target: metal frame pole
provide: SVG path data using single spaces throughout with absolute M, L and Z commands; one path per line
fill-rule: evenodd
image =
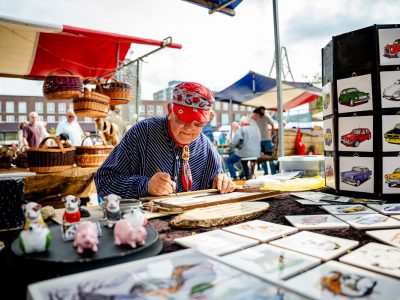
M 282 93 L 281 64 L 281 50 L 280 43 L 279 26 L 278 9 L 278 5 L 277 0 L 273 0 L 273 6 L 274 26 L 275 48 L 276 73 L 277 95 L 277 101 L 278 123 L 278 132 L 279 154 L 280 157 L 284 156 L 285 151 L 284 146 L 284 139 L 283 116 Z

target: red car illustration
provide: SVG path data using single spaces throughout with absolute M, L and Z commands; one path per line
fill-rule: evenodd
M 369 129 L 367 128 L 354 128 L 350 133 L 346 134 L 341 137 L 341 143 L 346 146 L 349 147 L 358 147 L 361 142 L 371 139 L 371 133 Z
M 394 44 L 387 44 L 384 48 L 384 53 L 383 55 L 388 58 L 400 58 L 400 39 L 396 39 L 393 43 Z

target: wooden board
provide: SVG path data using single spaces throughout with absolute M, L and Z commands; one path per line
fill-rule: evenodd
M 246 201 L 252 201 L 264 199 L 281 194 L 279 191 L 265 191 L 257 189 L 237 189 L 234 193 L 220 194 L 218 190 L 215 189 L 211 190 L 204 190 L 192 192 L 180 193 L 176 195 L 172 195 L 160 197 L 142 198 L 139 200 L 151 200 L 153 203 L 165 208 L 181 210 L 188 210 L 196 208 L 204 207 L 222 204 Z
M 177 216 L 171 220 L 170 225 L 173 227 L 192 228 L 205 227 L 211 227 L 220 225 L 224 225 L 241 222 L 259 217 L 261 215 L 269 208 L 269 204 L 264 202 L 242 202 L 238 203 L 233 203 L 217 205 L 203 208 L 199 208 L 185 212 L 182 214 Z

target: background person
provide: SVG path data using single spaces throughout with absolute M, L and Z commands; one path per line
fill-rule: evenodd
M 40 128 L 37 123 L 38 119 L 38 114 L 34 111 L 29 113 L 29 123 L 24 127 L 23 132 L 23 142 L 26 147 L 38 147 L 41 141 L 41 133 Z
M 73 146 L 81 146 L 83 136 L 84 136 L 83 130 L 76 120 L 76 116 L 73 110 L 69 109 L 67 112 L 66 117 L 67 119 L 59 123 L 56 129 L 56 136 L 60 136 L 60 134 L 67 134 L 69 138 L 69 140 Z
M 211 107 L 215 101 L 210 91 L 200 84 L 191 82 L 183 82 L 174 87 L 172 103 L 168 103 L 168 116 L 144 119 L 133 126 L 114 149 L 96 173 L 94 178 L 98 194 L 102 197 L 112 193 L 116 194 L 124 198 L 137 198 L 152 195 L 156 196 L 179 192 L 212 188 L 217 188 L 221 193 L 232 192 L 237 186 L 222 171 L 222 162 L 216 149 L 201 132 L 206 123 L 212 119 Z
M 17 132 L 18 140 L 18 148 L 21 149 L 24 145 L 24 138 L 23 136 L 24 128 L 28 123 L 26 120 L 25 122 L 21 122 L 19 125 L 18 134 Z
M 269 155 L 273 154 L 274 149 L 273 148 L 269 126 L 271 126 L 271 132 L 274 132 L 274 122 L 268 113 L 265 112 L 265 107 L 261 106 L 253 110 L 252 118 L 255 120 L 259 128 L 261 139 L 260 145 L 261 147 L 261 152 L 264 154 Z M 272 161 L 268 161 L 271 170 L 271 174 L 276 174 L 276 164 Z M 262 162 L 262 167 L 264 171 L 264 175 L 268 175 L 268 168 L 266 162 Z
M 251 120 L 247 116 L 243 116 L 240 121 L 240 127 L 236 124 L 232 122 L 232 127 L 233 137 L 231 145 L 236 148 L 235 152 L 226 159 L 226 163 L 231 177 L 237 179 L 236 172 L 234 164 L 238 162 L 243 158 L 252 157 L 259 157 L 261 149 L 260 144 L 260 133 L 258 128 L 256 124 L 252 124 Z M 242 163 L 243 170 L 243 174 L 246 179 L 249 179 L 249 170 L 247 163 Z

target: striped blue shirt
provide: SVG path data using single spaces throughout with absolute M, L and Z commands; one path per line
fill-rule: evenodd
M 156 118 L 149 118 L 139 122 L 130 129 L 121 141 L 113 150 L 105 161 L 95 174 L 94 179 L 98 194 L 102 197 L 112 194 L 116 194 L 124 198 L 137 198 L 145 196 L 149 196 L 148 191 L 148 182 L 153 175 L 158 172 L 163 172 L 171 174 L 171 179 L 177 183 L 177 192 L 185 192 L 181 177 L 181 170 L 183 162 L 181 157 L 182 151 L 182 147 L 176 147 L 175 142 L 171 138 L 168 132 L 168 125 L 167 116 Z M 200 134 L 189 146 L 190 155 L 189 160 L 193 183 L 192 190 L 198 190 L 211 188 L 213 179 L 218 173 L 222 173 L 222 163 L 219 155 L 215 148 L 204 134 Z

